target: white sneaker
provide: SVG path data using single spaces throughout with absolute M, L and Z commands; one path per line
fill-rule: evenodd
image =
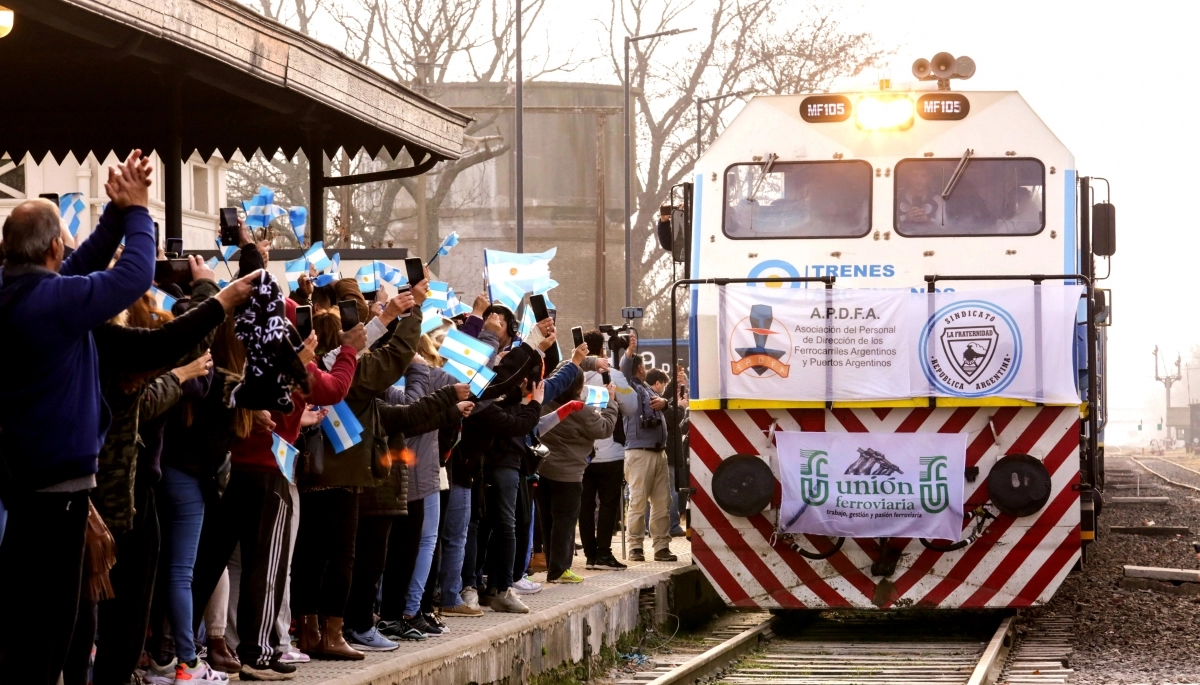
M 530 595 L 538 593 L 542 590 L 542 584 L 533 581 L 527 576 L 513 583 L 512 588 L 517 594 L 524 595 Z
M 480 609 L 479 596 L 477 590 L 473 587 L 466 587 L 461 591 L 460 596 L 463 604 L 473 609 Z
M 290 664 L 308 663 L 310 660 L 310 656 L 299 651 L 296 647 L 293 646 L 288 649 L 281 652 L 279 659 L 280 662 Z
M 530 610 L 515 593 L 512 587 L 509 590 L 496 596 L 489 605 L 493 612 L 517 613 L 529 613 Z
M 230 681 L 227 674 L 213 670 L 202 658 L 197 658 L 194 667 L 182 662 L 177 663 L 175 672 L 174 685 L 224 685 Z
M 154 685 L 173 685 L 175 681 L 175 673 L 178 662 L 175 657 L 168 664 L 159 666 L 152 658 L 144 672 L 145 681 Z

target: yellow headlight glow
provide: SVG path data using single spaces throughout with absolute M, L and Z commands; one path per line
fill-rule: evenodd
M 915 113 L 915 105 L 912 99 L 903 95 L 893 95 L 889 96 L 866 96 L 859 99 L 854 109 L 855 122 L 859 129 L 873 131 L 896 130 L 906 130 L 913 125 Z
M 14 23 L 14 12 L 7 8 L 0 6 L 0 38 L 7 36 L 12 30 Z

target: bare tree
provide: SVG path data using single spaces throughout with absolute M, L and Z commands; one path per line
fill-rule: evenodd
M 785 23 L 773 8 L 773 0 L 717 0 L 696 33 L 650 39 L 632 44 L 630 82 L 635 94 L 634 118 L 638 154 L 632 212 L 633 231 L 633 279 L 637 286 L 635 300 L 646 304 L 646 334 L 663 334 L 669 325 L 669 291 L 672 267 L 669 257 L 657 249 L 653 229 L 660 203 L 668 197 L 671 187 L 685 179 L 695 164 L 695 97 L 748 90 L 762 95 L 826 91 L 835 79 L 857 75 L 886 56 L 868 34 L 844 32 L 828 10 L 811 10 L 797 21 Z M 612 69 L 623 83 L 623 38 L 686 27 L 699 14 L 693 0 L 612 0 L 611 18 L 606 26 Z M 715 101 L 707 110 L 701 131 L 706 142 L 715 138 L 723 119 L 736 100 Z
M 262 14 L 274 20 L 287 24 L 294 19 L 300 32 L 309 35 L 309 26 L 314 16 L 321 10 L 324 0 L 312 0 L 311 9 L 308 0 L 275 0 L 259 0 L 259 4 Z M 284 8 L 290 5 L 292 12 L 284 15 Z

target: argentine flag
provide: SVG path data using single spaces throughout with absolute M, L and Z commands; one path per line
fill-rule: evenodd
M 299 277 L 308 273 L 308 263 L 306 257 L 302 257 L 295 260 L 285 262 L 285 275 L 290 290 L 294 291 L 299 288 Z
M 447 358 L 444 370 L 461 382 L 469 384 L 471 393 L 477 397 L 481 396 L 488 385 L 495 378 L 496 373 L 486 367 L 475 369 L 470 368 L 452 359 Z
M 439 309 L 445 309 L 448 303 L 450 288 L 448 284 L 444 282 L 432 281 L 428 283 L 428 292 L 425 304 L 431 303 Z
M 239 248 L 238 246 L 226 246 L 222 245 L 220 240 L 218 237 L 215 241 L 218 252 L 228 268 L 228 260 L 232 258 L 234 254 L 238 252 Z
M 257 227 L 266 228 L 275 219 L 287 213 L 284 209 L 274 204 L 274 192 L 265 186 L 260 186 L 258 193 L 249 200 L 242 202 L 246 215 L 246 226 L 251 227 Z
M 324 272 L 332 266 L 332 261 L 325 252 L 323 246 L 323 242 L 319 241 L 307 249 L 303 257 L 319 272 Z
M 443 310 L 443 316 L 450 318 L 454 318 L 462 315 L 471 313 L 472 309 L 460 301 L 453 289 L 449 288 L 447 295 L 447 303 Z
M 587 406 L 594 407 L 601 409 L 607 407 L 610 398 L 607 388 L 592 386 L 586 386 L 586 394 L 584 402 Z
M 318 275 L 314 280 L 314 285 L 317 287 L 323 287 L 332 284 L 341 279 L 340 274 L 336 272 Z
M 534 327 L 533 314 L 530 306 L 525 306 L 523 310 L 519 326 L 518 337 L 523 341 L 529 340 L 532 334 Z
M 484 368 L 496 351 L 492 346 L 468 335 L 456 329 L 449 329 L 438 353 L 443 357 L 456 362 L 471 370 L 477 371 Z M 468 382 L 471 378 L 459 378 L 464 382 Z
M 372 263 L 375 265 L 377 280 L 380 282 L 385 282 L 397 287 L 408 283 L 407 278 L 404 272 L 382 262 L 377 261 Z
M 440 256 L 448 256 L 452 248 L 458 244 L 459 240 L 457 232 L 451 232 L 442 242 L 434 256 L 432 256 L 428 263 L 431 264 Z
M 217 257 L 213 257 L 206 261 L 206 266 L 211 270 L 215 270 L 220 261 Z
M 405 377 L 401 376 L 392 386 L 402 392 L 406 391 L 406 381 Z
M 307 208 L 302 207 L 293 207 L 288 210 L 289 222 L 297 240 L 298 244 L 303 245 L 305 241 L 305 234 L 307 226 L 308 217 Z
M 344 400 L 335 405 L 327 407 L 328 412 L 321 424 L 325 434 L 329 439 L 336 452 L 340 453 L 361 442 L 361 436 L 363 428 Z
M 422 317 L 421 334 L 423 335 L 431 332 L 441 326 L 444 321 L 442 317 L 441 310 L 435 306 L 430 306 L 429 301 L 427 300 L 422 306 Z
M 72 237 L 76 237 L 81 224 L 81 215 L 86 210 L 86 206 L 83 200 L 83 194 L 79 192 L 61 194 L 59 201 L 60 216 L 67 223 L 68 229 Z
M 515 311 L 525 294 L 543 294 L 559 284 L 550 278 L 549 263 L 556 253 L 556 247 L 545 252 L 528 254 L 504 252 L 484 249 L 485 266 L 489 289 L 489 295 L 494 301 L 499 300 Z
M 378 290 L 378 281 L 375 268 L 374 263 L 361 267 L 356 274 L 356 281 L 361 292 L 373 292 Z
M 273 433 L 272 436 L 272 450 L 281 471 L 288 481 L 295 484 L 295 464 L 298 453 L 298 449 L 285 441 L 279 436 Z
M 167 312 L 171 311 L 177 300 L 165 292 L 155 287 L 151 286 L 149 292 L 156 302 L 158 308 Z

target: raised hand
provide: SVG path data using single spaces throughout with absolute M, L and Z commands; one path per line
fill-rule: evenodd
M 108 179 L 105 185 L 106 193 L 118 208 L 125 209 L 132 206 L 149 207 L 148 190 L 151 184 L 151 166 L 148 159 L 143 157 L 140 149 L 135 149 L 128 157 L 125 162 L 108 169 Z
M 248 301 L 253 290 L 253 284 L 261 275 L 263 271 L 259 269 L 229 284 L 216 295 L 216 299 L 221 303 L 227 313 L 231 313 L 235 308 Z
M 203 279 L 207 279 L 216 282 L 216 274 L 208 267 L 206 262 L 202 258 L 197 255 L 188 255 L 187 257 L 193 282 Z

